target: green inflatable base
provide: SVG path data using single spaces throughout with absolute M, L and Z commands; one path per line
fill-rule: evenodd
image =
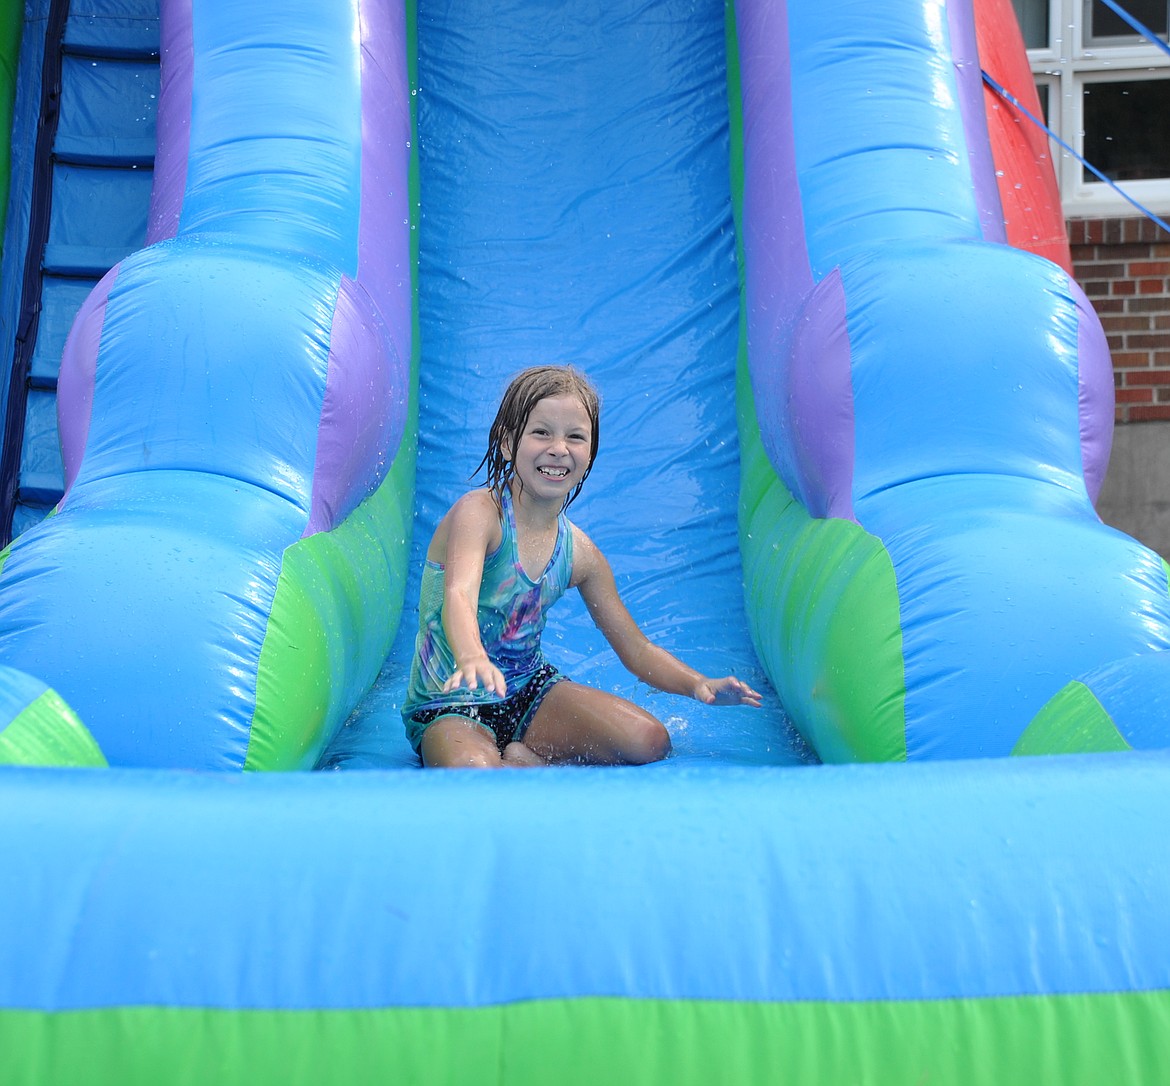
M 1118 1068 L 1125 1068 L 1127 1086 L 1170 1082 L 1170 991 L 966 1000 L 775 1003 L 713 1002 L 595 998 L 533 1001 L 478 1009 L 397 1009 L 334 1011 L 247 1011 L 139 1007 L 53 1013 L 0 1011 L 0 1039 L 6 1086 L 200 1086 L 283 1086 L 375 1082 L 462 1086 L 595 1086 L 600 1083 L 696 1086 L 798 1083 L 802 1086 L 905 1086 L 939 1082 L 953 1086 L 1074 1086 L 1115 1082 Z

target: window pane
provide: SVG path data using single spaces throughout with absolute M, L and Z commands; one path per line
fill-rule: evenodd
M 1048 44 L 1049 0 L 1012 0 L 1024 39 L 1026 48 L 1033 49 L 1046 48 Z
M 1090 17 L 1090 38 L 1097 39 L 1113 37 L 1140 38 L 1137 31 L 1113 10 L 1100 0 L 1092 0 Z M 1134 18 L 1162 38 L 1166 38 L 1168 25 L 1167 0 L 1118 0 L 1118 5 Z
M 1049 84 L 1041 82 L 1036 84 L 1036 88 L 1041 108 L 1041 118 L 1048 127 L 1051 128 L 1051 121 L 1049 115 Z
M 1084 158 L 1112 180 L 1119 181 L 1170 177 L 1170 142 L 1165 137 L 1165 119 L 1170 113 L 1170 79 L 1103 83 L 1084 84 Z M 1097 180 L 1086 170 L 1083 177 L 1087 181 Z

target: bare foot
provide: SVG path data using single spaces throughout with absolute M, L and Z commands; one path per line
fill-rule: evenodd
M 507 744 L 503 753 L 502 759 L 505 766 L 516 767 L 542 767 L 548 765 L 547 761 L 529 748 L 524 743 L 515 741 Z

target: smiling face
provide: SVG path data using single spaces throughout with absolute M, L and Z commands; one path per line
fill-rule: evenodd
M 542 398 L 533 407 L 522 429 L 514 455 L 508 441 L 502 449 L 513 465 L 514 475 L 524 499 L 555 503 L 559 508 L 583 479 L 591 463 L 592 441 L 592 420 L 581 399 L 571 394 Z
M 522 489 L 522 483 L 512 486 L 518 479 L 512 456 L 513 448 L 519 449 L 534 417 L 537 406 L 546 401 L 566 399 L 583 408 L 588 422 L 589 449 L 583 472 L 576 464 L 572 474 L 574 481 L 564 499 L 565 506 L 573 501 L 590 472 L 599 444 L 600 424 L 600 400 L 596 389 L 585 375 L 571 365 L 542 365 L 528 368 L 515 376 L 506 389 L 489 432 L 487 449 L 474 474 L 485 471 L 487 487 L 500 492 L 507 486 L 514 495 Z M 558 473 L 545 467 L 541 477 L 546 481 L 555 477 Z

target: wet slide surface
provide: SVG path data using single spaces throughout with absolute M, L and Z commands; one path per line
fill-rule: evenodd
M 728 115 L 722 2 L 703 0 L 682 13 L 677 4 L 629 1 L 550 10 L 519 2 L 421 0 L 418 7 L 418 127 L 421 201 L 419 294 L 421 343 L 420 446 L 412 572 L 401 630 L 378 683 L 327 751 L 321 767 L 349 769 L 415 764 L 398 715 L 417 622 L 417 587 L 423 554 L 435 523 L 467 484 L 482 454 L 499 397 L 512 374 L 531 364 L 566 360 L 585 368 L 603 393 L 600 457 L 570 515 L 607 553 L 627 605 L 650 637 L 708 675 L 737 674 L 765 692 L 764 709 L 712 709 L 644 687 L 621 667 L 573 592 L 552 611 L 545 650 L 570 676 L 642 703 L 666 722 L 675 742 L 674 764 L 716 760 L 736 764 L 793 764 L 811 759 L 758 665 L 744 618 L 736 516 L 739 476 L 734 394 L 738 299 L 728 162 Z

